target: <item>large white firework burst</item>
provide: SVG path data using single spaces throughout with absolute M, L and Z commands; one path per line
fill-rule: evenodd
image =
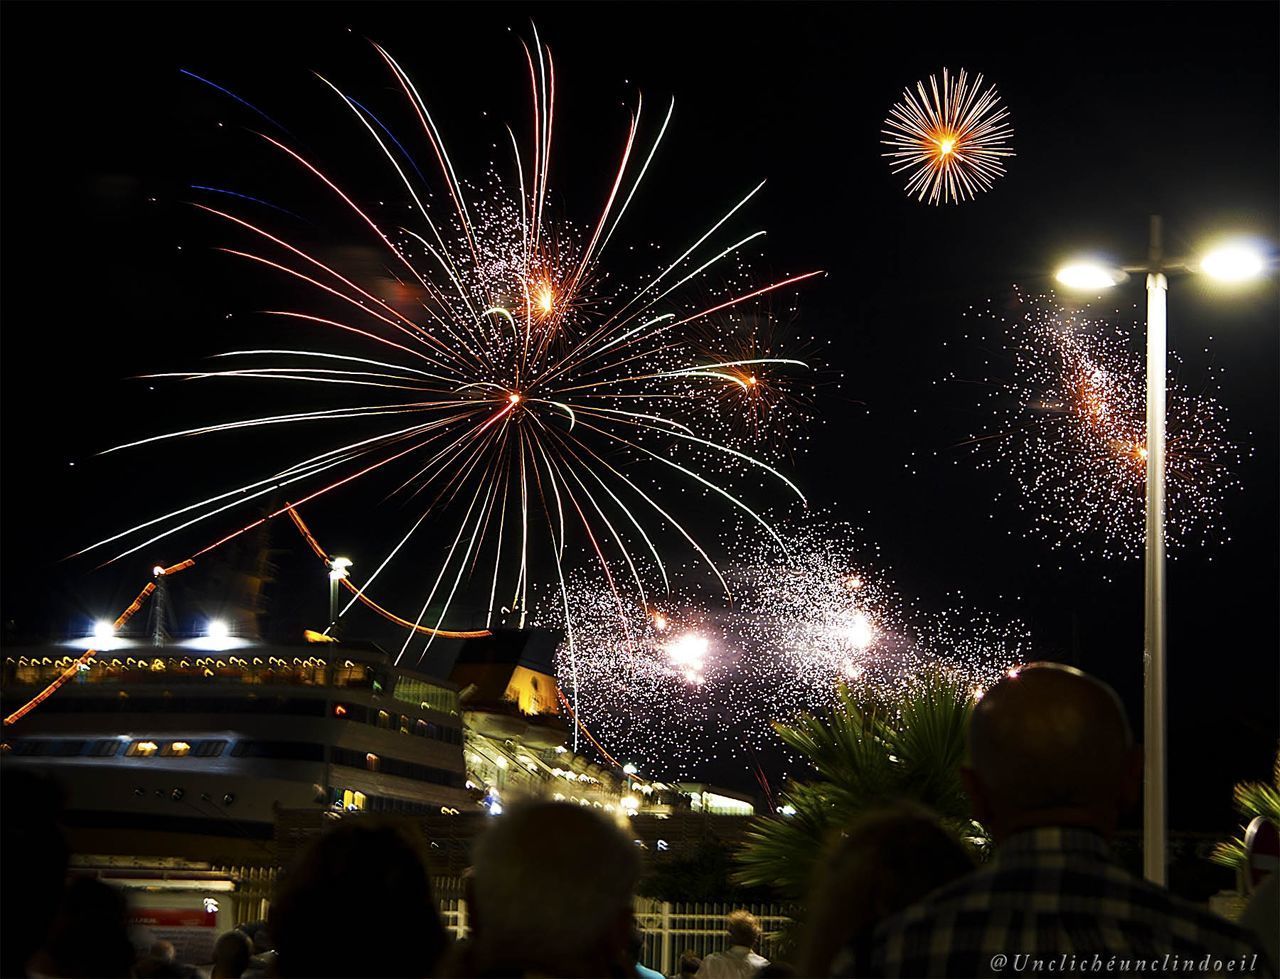
M 321 194 L 361 233 L 383 269 L 376 277 L 241 209 L 258 199 L 230 191 L 235 211 L 203 203 L 195 205 L 227 233 L 226 253 L 287 283 L 287 304 L 266 313 L 296 341 L 227 352 L 211 368 L 164 375 L 202 383 L 283 386 L 302 395 L 296 410 L 250 414 L 132 440 L 116 449 L 251 430 L 280 435 L 281 453 L 258 479 L 202 498 L 98 542 L 86 550 L 113 545 L 118 560 L 199 522 L 230 520 L 229 511 L 279 496 L 286 504 L 221 536 L 196 557 L 267 520 L 356 482 L 380 481 L 412 506 L 397 536 L 361 560 L 357 593 L 340 614 L 402 574 L 420 586 L 420 604 L 400 616 L 372 605 L 407 630 L 399 656 L 420 651 L 462 611 L 474 626 L 478 607 L 486 628 L 506 609 L 524 616 L 532 583 L 542 578 L 564 583 L 566 554 L 584 542 L 596 576 L 645 605 L 650 588 L 669 588 L 668 548 L 696 555 L 719 576 L 688 515 L 671 496 L 688 488 L 750 518 L 756 532 L 777 537 L 742 485 L 764 474 L 798 497 L 800 489 L 764 458 L 754 431 L 736 425 L 742 393 L 785 386 L 784 374 L 806 365 L 733 339 L 766 299 L 820 273 L 792 274 L 764 284 L 749 278 L 743 256 L 759 246 L 763 230 L 730 231 L 764 183 L 727 198 L 721 215 L 634 279 L 620 277 L 603 262 L 672 120 L 673 102 L 654 117 L 639 95 L 621 134 L 594 217 L 580 225 L 556 218 L 550 186 L 557 75 L 550 51 L 536 36 L 524 53 L 531 104 L 526 140 L 503 132 L 503 161 L 477 182 L 460 177 L 427 102 L 408 74 L 383 46 L 373 46 L 399 96 L 389 109 L 418 136 L 405 141 L 439 166 L 428 178 L 393 130 L 362 101 L 322 77 L 317 87 L 384 175 L 383 194 L 343 187 L 316 155 L 294 149 L 292 137 L 261 134 L 261 148 Z M 319 450 L 297 448 L 294 432 L 327 432 Z M 238 398 L 208 398 L 207 406 L 256 404 L 254 391 Z M 574 634 L 571 604 L 561 595 L 569 635 Z M 654 568 L 654 580 L 642 581 L 639 565 Z M 471 608 L 456 609 L 469 584 Z M 785 439 L 780 420 L 768 436 Z

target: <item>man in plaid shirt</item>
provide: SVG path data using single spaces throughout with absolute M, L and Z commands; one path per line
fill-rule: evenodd
M 998 843 L 994 861 L 978 872 L 947 885 L 879 925 L 871 944 L 869 967 L 871 975 L 949 977 L 1052 975 L 1273 975 L 1272 966 L 1247 932 L 1126 872 L 1113 862 L 1107 843 L 1122 810 L 1138 800 L 1142 764 L 1119 700 L 1108 686 L 1070 667 L 1044 663 L 1025 667 L 994 685 L 975 708 L 969 731 L 970 766 L 962 772 L 975 814 Z

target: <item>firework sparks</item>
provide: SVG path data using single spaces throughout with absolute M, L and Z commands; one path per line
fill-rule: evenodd
M 994 84 L 983 93 L 981 73 L 971 82 L 963 68 L 956 78 L 944 67 L 940 87 L 936 76 L 929 76 L 927 92 L 924 80 L 917 83 L 915 94 L 904 88 L 902 101 L 894 106 L 884 124 L 882 144 L 893 148 L 881 155 L 889 159 L 893 174 L 907 173 L 906 193 L 930 204 L 958 203 L 992 187 L 994 180 L 1006 174 L 1002 160 L 1015 155 L 1008 144 L 1013 131 Z
M 799 530 L 790 521 L 780 528 L 786 543 L 786 556 L 764 546 L 748 545 L 724 571 L 738 599 L 731 608 L 709 605 L 705 598 L 675 597 L 647 616 L 634 612 L 620 623 L 615 597 L 592 576 L 578 573 L 569 584 L 577 637 L 572 665 L 567 644 L 561 648 L 557 667 L 565 683 L 575 666 L 582 686 L 581 717 L 609 749 L 683 775 L 695 776 L 729 744 L 747 769 L 754 755 L 778 757 L 779 748 L 770 724 L 831 703 L 841 682 L 879 693 L 903 689 L 929 668 L 941 671 L 980 692 L 1012 665 L 1031 659 L 1025 628 L 967 609 L 962 599 L 952 596 L 946 613 L 925 612 L 899 595 L 879 553 L 855 528 L 840 522 L 812 518 Z M 544 624 L 563 625 L 553 613 Z
M 395 283 L 383 289 L 245 217 L 207 205 L 195 205 L 245 242 L 222 251 L 278 274 L 316 305 L 266 311 L 321 345 L 230 351 L 209 370 L 162 375 L 186 380 L 288 383 L 308 392 L 367 393 L 372 400 L 222 422 L 139 439 L 110 451 L 180 438 L 258 429 L 362 424 L 318 454 L 301 457 L 255 481 L 170 512 L 91 546 L 116 545 L 115 559 L 271 493 L 295 494 L 294 506 L 376 473 L 423 506 L 402 537 L 358 589 L 343 614 L 370 589 L 421 527 L 448 528 L 445 553 L 426 578 L 425 597 L 399 655 L 404 656 L 415 633 L 440 630 L 465 580 L 483 579 L 490 620 L 497 609 L 513 609 L 524 623 L 537 550 L 555 567 L 572 650 L 574 622 L 564 585 L 569 541 L 584 541 L 625 622 L 618 581 L 628 580 L 641 613 L 650 604 L 650 588 L 670 584 L 662 545 L 668 537 L 693 549 L 727 588 L 710 556 L 661 496 L 678 480 L 748 517 L 756 531 L 777 536 L 734 481 L 763 473 L 799 497 L 800 491 L 782 472 L 723 431 L 723 413 L 704 409 L 719 398 L 725 377 L 804 369 L 802 361 L 761 352 L 748 358 L 706 354 L 704 337 L 719 324 L 820 273 L 796 274 L 762 285 L 746 279 L 744 251 L 763 231 L 726 245 L 724 228 L 764 185 L 749 190 L 680 254 L 628 287 L 600 262 L 671 121 L 674 104 L 646 131 L 643 99 L 637 100 L 600 213 L 583 227 L 551 219 L 550 169 L 556 78 L 551 52 L 536 38 L 525 50 L 532 101 L 532 138 L 524 146 L 511 130 L 511 166 L 494 169 L 477 185 L 459 177 L 429 108 L 410 77 L 385 48 L 374 44 L 440 170 L 430 190 L 402 142 L 373 112 L 322 77 L 326 92 L 393 176 L 397 197 L 381 212 L 280 139 L 259 133 L 266 147 L 331 198 L 379 249 Z M 674 674 L 701 682 L 709 651 L 691 638 L 670 643 L 666 663 Z M 641 558 L 657 571 L 657 585 L 640 580 Z M 358 355 L 337 341 L 364 344 Z M 392 206 L 406 217 L 385 220 Z
M 1004 318 L 989 309 L 978 316 L 1004 323 L 1002 343 L 1011 356 L 1010 379 L 988 383 L 983 409 L 992 419 L 990 428 L 969 440 L 982 467 L 1010 469 L 1033 523 L 1027 534 L 1045 538 L 1054 548 L 1097 554 L 1103 558 L 1133 558 L 1143 553 L 1146 449 L 1144 363 L 1131 341 L 1142 333 L 1138 324 L 1109 322 L 1072 311 L 1046 296 L 1019 297 L 1020 314 Z M 1227 439 L 1227 411 L 1208 390 L 1194 391 L 1171 375 L 1167 385 L 1166 537 L 1171 550 L 1190 544 L 1205 545 L 1223 536 L 1223 508 L 1226 492 L 1239 488 L 1237 473 L 1244 451 Z

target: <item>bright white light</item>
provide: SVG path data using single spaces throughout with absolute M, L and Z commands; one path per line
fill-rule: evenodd
M 848 642 L 856 649 L 861 650 L 865 649 L 875 641 L 877 631 L 866 614 L 858 613 L 854 615 L 852 623 L 847 633 Z
M 94 624 L 94 637 L 97 642 L 101 644 L 109 643 L 115 637 L 115 628 L 112 622 L 105 620 L 100 620 Z
M 1241 245 L 1232 245 L 1215 249 L 1201 260 L 1201 270 L 1213 278 L 1228 282 L 1242 281 L 1258 276 L 1265 267 L 1264 257 L 1255 249 Z
M 158 577 L 164 575 L 165 570 L 162 566 L 158 565 L 153 567 L 153 576 Z
M 1072 289 L 1089 290 L 1110 288 L 1124 280 L 1125 274 L 1119 270 L 1092 263 L 1077 263 L 1061 268 L 1054 277 L 1061 284 Z
M 625 796 L 620 801 L 621 806 L 626 810 L 631 811 L 635 811 L 640 806 L 640 800 L 634 796 Z
M 206 628 L 206 637 L 210 640 L 217 642 L 225 641 L 229 636 L 229 627 L 225 621 L 215 619 L 208 622 Z
M 624 774 L 629 775 L 635 775 L 638 771 L 637 767 L 632 763 L 626 763 L 623 767 Z
M 331 569 L 329 577 L 334 581 L 338 581 L 347 578 L 349 574 L 348 569 L 352 566 L 353 562 L 349 559 L 344 557 L 333 557 L 329 563 Z
M 708 639 L 694 634 L 685 634 L 667 644 L 664 648 L 670 664 L 674 669 L 683 674 L 686 680 L 692 683 L 702 683 L 704 666 L 709 646 Z

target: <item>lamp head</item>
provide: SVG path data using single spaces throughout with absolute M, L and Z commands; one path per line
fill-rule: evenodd
M 1083 290 L 1097 290 L 1110 288 L 1123 282 L 1128 276 L 1124 271 L 1095 262 L 1081 261 L 1066 265 L 1057 271 L 1055 278 L 1060 284 L 1070 289 Z
M 1213 249 L 1201 259 L 1200 270 L 1216 280 L 1227 282 L 1244 281 L 1259 276 L 1266 267 L 1265 257 L 1258 249 L 1242 244 L 1230 244 Z

